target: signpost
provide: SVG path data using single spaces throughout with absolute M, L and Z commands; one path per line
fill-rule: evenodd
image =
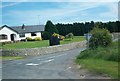
M 92 34 L 86 33 L 88 34 L 84 34 L 84 35 L 86 39 L 88 44 L 88 49 L 89 47 L 89 41 L 92 36 Z

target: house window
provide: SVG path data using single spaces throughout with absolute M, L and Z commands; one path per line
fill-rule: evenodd
M 25 37 L 25 34 L 21 34 L 18 36 L 22 37 Z
M 31 33 L 31 36 L 37 36 L 36 33 Z
M 0 40 L 4 40 L 7 39 L 7 35 L 3 34 L 0 35 Z

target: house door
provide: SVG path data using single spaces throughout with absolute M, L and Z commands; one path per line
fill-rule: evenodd
M 11 41 L 14 41 L 15 39 L 15 34 L 11 34 Z

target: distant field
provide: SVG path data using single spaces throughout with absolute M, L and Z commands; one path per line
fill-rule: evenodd
M 41 47 L 45 47 L 49 46 L 49 40 L 41 40 L 43 41 L 39 41 L 25 42 L 21 42 L 17 43 L 7 44 L 3 46 L 3 49 L 16 49 L 29 48 L 34 48 L 38 47 L 36 48 Z M 74 42 L 77 42 L 85 40 L 86 39 L 82 36 L 74 36 L 73 40 L 71 40 L 71 41 L 66 39 L 61 41 L 60 40 L 60 44 L 66 44 Z
M 115 78 L 119 78 L 120 76 L 120 74 L 118 72 L 118 64 L 119 60 L 118 55 L 118 41 L 113 43 L 112 44 L 112 45 L 108 47 L 100 47 L 94 50 L 90 49 L 91 50 L 85 50 L 81 52 L 79 56 L 77 56 L 76 63 L 77 63 L 83 66 L 83 67 L 88 69 L 93 72 L 102 73 L 106 74 L 111 77 L 117 79 Z M 120 40 L 119 41 L 120 43 Z

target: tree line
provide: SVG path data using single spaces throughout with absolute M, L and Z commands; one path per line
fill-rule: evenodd
M 104 23 L 106 22 L 102 23 L 104 22 L 94 22 L 94 21 L 82 23 L 78 22 L 76 22 L 72 24 L 61 24 L 63 23 L 53 24 L 50 20 L 48 21 L 47 22 L 45 26 L 45 30 L 42 34 L 42 37 L 45 39 L 49 39 L 52 35 L 53 33 L 57 33 L 64 36 L 68 34 L 69 33 L 73 33 L 75 37 L 76 36 L 83 36 L 84 34 L 89 32 L 95 27 L 108 29 L 110 32 L 110 33 L 115 32 L 120 32 L 120 26 L 119 28 L 120 24 L 120 21 L 111 21 Z
M 120 21 L 108 22 L 105 23 L 101 22 L 96 22 L 92 21 L 90 22 L 80 23 L 66 24 L 61 24 L 59 23 L 55 25 L 57 29 L 59 34 L 61 35 L 65 35 L 64 36 L 69 33 L 72 33 L 76 36 L 82 36 L 86 33 L 90 32 L 94 27 L 104 28 L 108 29 L 111 33 L 114 32 L 120 32 Z

